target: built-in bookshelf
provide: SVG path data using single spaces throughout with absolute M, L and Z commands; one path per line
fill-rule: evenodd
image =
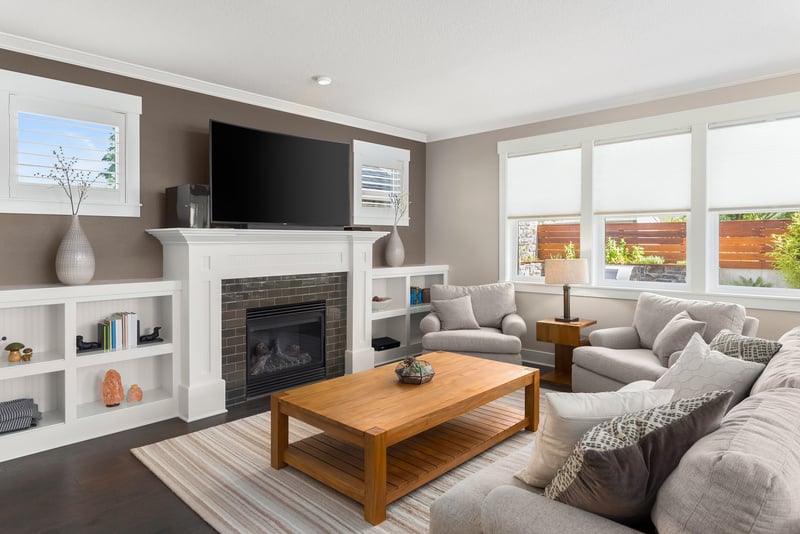
M 372 338 L 389 337 L 400 342 L 400 346 L 375 352 L 375 366 L 401 359 L 409 355 L 415 355 L 421 352 L 421 342 L 422 334 L 419 328 L 420 321 L 432 310 L 429 302 L 419 302 L 420 298 L 413 298 L 424 289 L 428 289 L 434 284 L 447 284 L 449 265 L 417 265 L 411 266 L 376 268 L 372 269 L 372 296 L 387 297 L 392 298 L 386 308 L 378 311 L 372 311 Z
M 0 435 L 0 462 L 13 458 L 178 416 L 177 387 L 180 369 L 178 339 L 180 282 L 159 280 L 118 283 L 98 283 L 82 286 L 59 286 L 0 289 L 0 334 L 8 338 L 3 344 L 16 340 L 34 349 L 30 362 L 7 362 L 7 351 L 0 352 L 0 401 L 33 397 L 43 415 L 36 427 Z M 86 342 L 97 341 L 99 324 L 116 313 L 135 313 L 142 334 L 151 333 L 155 326 L 160 326 L 159 341 L 119 347 L 115 350 L 76 350 L 76 336 L 81 334 Z M 142 401 L 134 403 L 123 402 L 117 407 L 105 407 L 102 398 L 102 381 L 109 368 L 120 372 L 125 392 L 133 384 L 138 384 L 144 392 Z

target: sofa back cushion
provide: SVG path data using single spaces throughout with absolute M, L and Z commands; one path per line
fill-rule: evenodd
M 800 325 L 787 332 L 778 340 L 782 347 L 771 359 L 769 363 L 751 389 L 751 395 L 772 389 L 784 387 L 800 388 Z
M 470 295 L 473 311 L 478 324 L 483 327 L 501 328 L 501 324 L 503 317 L 510 313 L 515 313 L 516 309 L 514 287 L 512 283 L 497 283 L 484 285 L 462 286 L 436 284 L 431 287 L 431 300 L 446 300 Z
M 701 439 L 690 448 L 659 490 L 651 518 L 659 532 L 705 533 L 712 532 L 744 532 L 755 534 L 800 532 L 800 453 L 797 448 L 800 438 L 798 411 L 800 404 L 800 389 L 782 388 L 747 398 L 728 413 L 717 430 Z
M 745 308 L 738 304 L 673 298 L 645 292 L 640 294 L 634 315 L 633 324 L 639 336 L 642 347 L 652 349 L 656 337 L 673 317 L 680 312 L 687 311 L 693 320 L 707 323 L 702 337 L 709 343 L 720 330 L 727 329 L 735 333 L 741 334 L 745 319 Z

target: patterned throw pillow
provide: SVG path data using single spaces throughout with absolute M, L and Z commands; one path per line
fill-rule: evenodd
M 677 400 L 661 406 L 616 417 L 589 430 L 576 445 L 572 453 L 545 490 L 546 497 L 634 526 L 647 525 L 649 514 L 661 485 L 678 464 L 685 451 L 698 439 L 717 428 L 733 394 L 730 390 L 710 392 L 693 398 Z
M 750 337 L 737 334 L 729 330 L 721 330 L 712 340 L 709 345 L 712 350 L 718 351 L 735 358 L 743 360 L 767 364 L 774 355 L 781 349 L 782 345 L 778 342 L 755 337 Z

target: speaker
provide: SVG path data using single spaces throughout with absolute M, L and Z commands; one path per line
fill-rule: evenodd
M 209 201 L 210 190 L 208 185 L 198 184 L 185 184 L 166 189 L 166 227 L 210 228 L 210 206 Z

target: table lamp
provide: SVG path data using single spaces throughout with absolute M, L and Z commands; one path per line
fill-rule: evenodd
M 571 322 L 578 321 L 579 317 L 570 317 L 570 284 L 581 284 L 589 282 L 588 263 L 586 259 L 579 258 L 577 259 L 549 259 L 544 261 L 545 281 L 546 284 L 563 284 L 563 317 L 556 317 L 555 320 L 559 322 Z

